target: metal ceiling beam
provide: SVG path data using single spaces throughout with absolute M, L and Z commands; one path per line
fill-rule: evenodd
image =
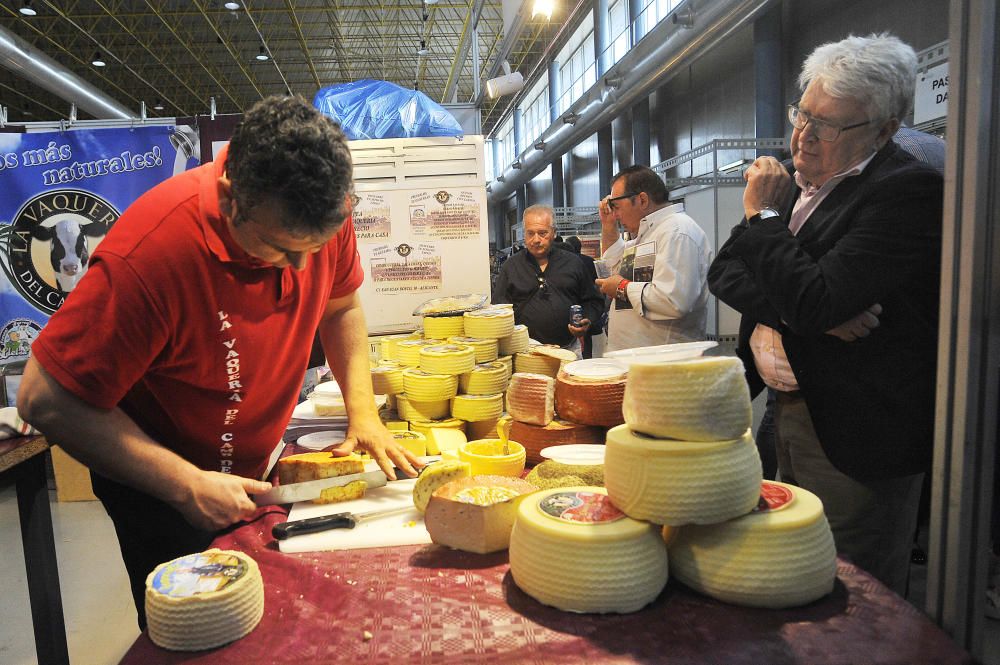
M 301 23 L 298 18 L 295 8 L 289 0 L 285 0 L 285 4 L 292 24 L 295 30 L 297 38 L 316 86 L 317 90 L 321 87 L 321 83 L 303 32 Z
M 486 0 L 472 0 L 472 8 L 463 27 L 461 39 L 454 57 L 446 86 L 440 99 L 441 103 L 448 103 L 453 97 L 455 93 L 458 79 L 464 67 L 470 51 L 471 41 L 475 36 Z

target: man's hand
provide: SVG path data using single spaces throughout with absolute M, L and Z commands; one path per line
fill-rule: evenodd
M 415 477 L 424 464 L 412 453 L 398 443 L 380 420 L 366 421 L 350 422 L 344 443 L 331 450 L 335 455 L 344 456 L 359 448 L 367 451 L 390 480 L 397 479 L 392 467 L 397 467 L 410 477 Z
M 575 326 L 572 324 L 568 324 L 569 331 L 574 337 L 579 338 L 585 336 L 592 322 L 589 319 L 583 318 L 580 326 Z
M 599 216 L 602 227 L 606 229 L 609 228 L 617 231 L 616 223 L 613 212 L 608 201 L 611 197 L 610 194 L 599 201 L 598 208 Z
M 745 217 L 748 219 L 765 208 L 780 206 L 786 199 L 792 183 L 792 178 L 783 165 L 773 157 L 761 157 L 756 159 L 746 171 L 744 177 L 747 182 L 743 197 Z
M 849 320 L 826 332 L 826 334 L 834 336 L 846 342 L 851 342 L 861 338 L 867 337 L 873 329 L 879 326 L 879 321 L 878 316 L 882 311 L 880 304 L 876 303 Z
M 250 518 L 255 512 L 257 507 L 248 495 L 264 492 L 272 488 L 270 483 L 244 477 L 212 471 L 196 470 L 182 500 L 174 505 L 192 525 L 200 529 L 212 531 L 222 529 L 238 521 Z
M 614 298 L 616 296 L 618 285 L 622 282 L 622 277 L 618 275 L 613 275 L 604 279 L 599 278 L 595 280 L 595 284 L 599 292 L 610 298 Z

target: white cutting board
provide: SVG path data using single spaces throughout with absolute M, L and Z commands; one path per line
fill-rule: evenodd
M 297 536 L 277 541 L 280 551 L 289 553 L 424 544 L 430 543 L 431 539 L 424 525 L 423 517 L 412 504 L 412 491 L 417 479 L 404 479 L 389 482 L 386 486 L 367 491 L 364 498 L 330 504 L 314 504 L 310 502 L 300 502 L 293 504 L 289 516 L 290 521 L 345 512 L 357 513 L 411 506 L 409 511 L 362 521 L 352 529 L 335 529 Z M 367 471 L 378 467 L 373 462 L 366 466 Z

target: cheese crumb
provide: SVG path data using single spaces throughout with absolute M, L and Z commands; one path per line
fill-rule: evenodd
M 364 632 L 363 630 L 363 641 L 368 642 L 366 641 L 370 641 L 373 637 L 373 634 L 369 631 L 365 630 Z

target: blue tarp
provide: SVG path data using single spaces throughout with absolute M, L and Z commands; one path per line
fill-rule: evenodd
M 352 140 L 363 139 L 450 136 L 461 136 L 465 133 L 452 114 L 421 92 L 407 89 L 386 81 L 361 80 L 319 89 L 312 103 L 320 111 L 339 122 L 348 138 Z

